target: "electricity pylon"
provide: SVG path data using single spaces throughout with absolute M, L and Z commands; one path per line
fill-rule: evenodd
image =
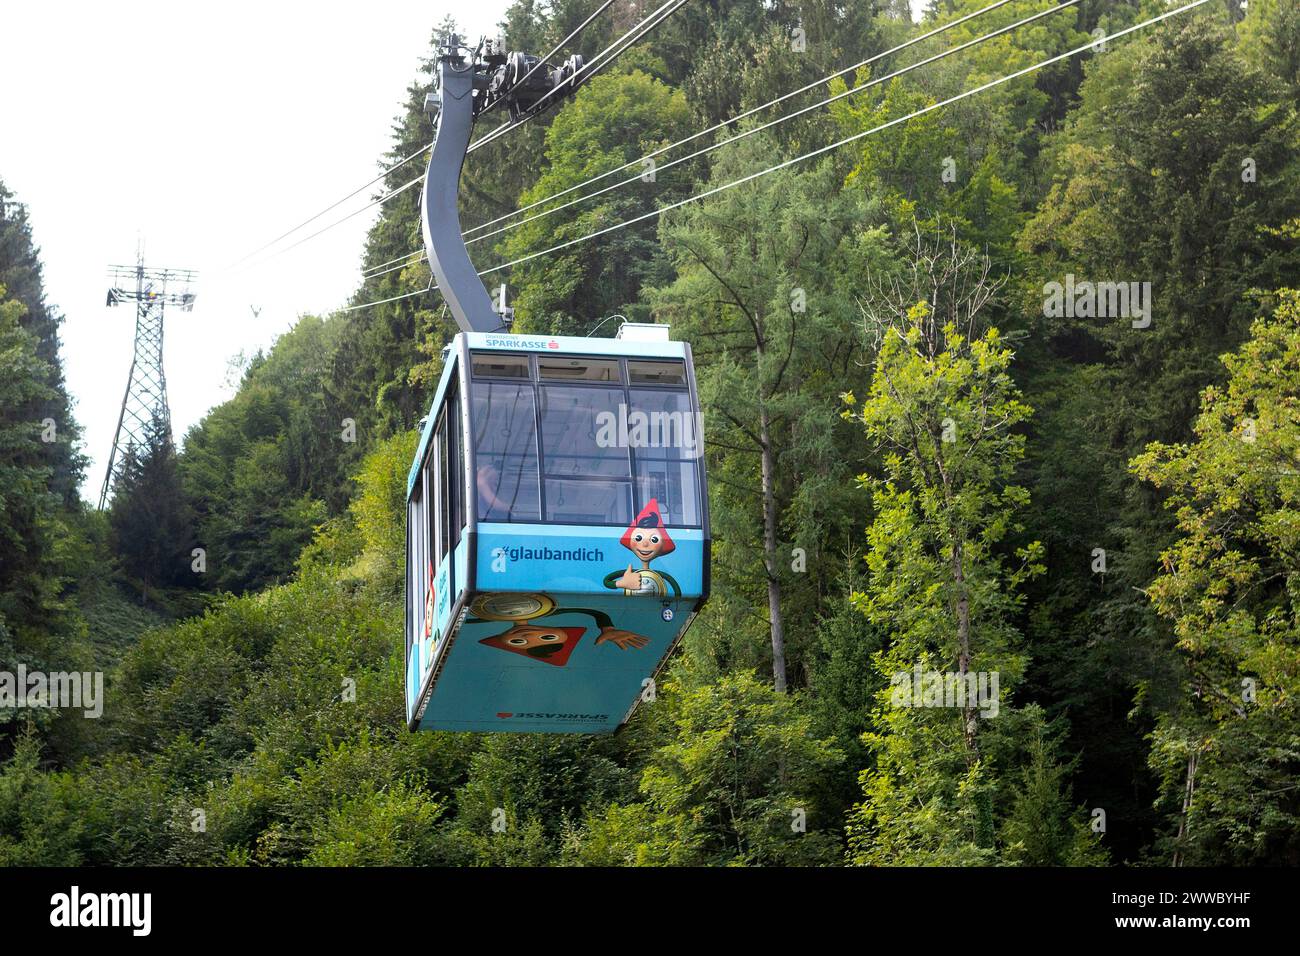
M 112 482 L 119 453 L 132 446 L 142 448 L 146 446 L 150 427 L 154 419 L 162 421 L 170 437 L 170 418 L 163 362 L 164 313 L 166 305 L 175 305 L 187 312 L 192 310 L 196 296 L 189 288 L 198 276 L 193 270 L 161 269 L 146 269 L 141 257 L 134 266 L 109 266 L 110 283 L 106 305 L 112 307 L 126 301 L 135 301 L 137 306 L 133 358 L 98 507 L 104 508 Z M 183 283 L 186 291 L 179 293 L 168 293 L 168 282 Z M 133 278 L 134 289 L 128 288 Z

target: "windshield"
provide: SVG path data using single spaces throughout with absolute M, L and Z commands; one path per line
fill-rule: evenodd
M 679 360 L 649 360 L 547 355 L 533 360 L 530 356 L 499 353 L 473 357 L 472 416 L 476 458 L 479 520 L 627 526 L 650 500 L 655 500 L 666 522 L 680 526 L 702 525 L 698 464 L 702 438 L 688 389 L 685 363 Z

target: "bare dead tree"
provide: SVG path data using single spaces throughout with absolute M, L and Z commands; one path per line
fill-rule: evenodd
M 912 325 L 909 315 L 916 303 L 925 302 L 929 312 L 922 321 L 920 349 L 925 357 L 932 358 L 944 349 L 943 329 L 951 323 L 969 342 L 977 337 L 981 314 L 1006 282 L 1006 276 L 993 278 L 990 257 L 959 241 L 954 226 L 945 231 L 937 228 L 933 234 L 922 233 L 919 223 L 913 222 L 914 233 L 904 270 L 886 275 L 867 275 L 868 296 L 860 302 L 869 343 L 877 352 L 886 335 L 905 333 Z

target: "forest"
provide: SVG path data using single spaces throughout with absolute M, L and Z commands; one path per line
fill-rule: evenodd
M 1103 39 L 1179 6 L 1156 0 L 933 0 L 915 23 L 906 0 L 689 0 L 560 105 L 469 156 L 460 207 L 477 267 L 524 260 L 484 281 L 509 284 L 516 332 L 586 336 L 612 315 L 665 323 L 693 348 L 703 413 L 712 533 L 712 593 L 649 703 L 616 735 L 410 733 L 402 713 L 406 474 L 456 325 L 430 281 L 415 189 L 386 200 L 357 255 L 363 279 L 338 312 L 309 316 L 241 365 L 236 393 L 174 439 L 161 421 L 121 464 L 105 511 L 83 500 L 90 477 L 60 354 L 61 311 L 48 297 L 21 183 L 0 181 L 0 864 L 11 866 L 1252 866 L 1300 864 L 1300 10 L 1293 0 L 1213 0 L 1117 39 Z M 500 28 L 511 49 L 550 50 L 593 13 L 595 0 L 515 0 Z M 401 92 L 376 197 L 404 184 L 414 167 L 390 168 L 431 142 L 428 63 Z M 103 673 L 102 715 L 21 705 L 2 675 L 23 672 Z M 704 130 L 635 183 L 570 203 L 568 190 Z M 931 673 L 992 675 L 992 707 L 933 706 Z M 642 15 L 619 0 L 565 51 L 594 57 Z M 429 62 L 457 22 L 395 24 L 429 36 Z M 640 222 L 544 255 L 531 254 L 640 216 Z M 1084 50 L 967 97 L 967 91 L 1079 48 Z M 501 222 L 525 205 L 545 214 Z

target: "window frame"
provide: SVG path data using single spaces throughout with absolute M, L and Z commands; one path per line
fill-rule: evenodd
M 685 528 L 704 528 L 706 519 L 705 505 L 703 501 L 703 451 L 693 459 L 681 457 L 677 459 L 663 458 L 638 454 L 636 448 L 630 448 L 632 463 L 632 482 L 635 513 L 639 514 L 649 499 L 642 500 L 640 496 L 640 481 L 639 469 L 642 462 L 691 462 L 694 478 L 694 496 L 697 519 L 695 523 L 669 521 L 669 525 Z M 631 391 L 669 392 L 686 395 L 687 414 L 695 414 L 698 406 L 693 392 L 688 383 L 682 385 L 640 384 L 626 386 L 628 409 L 640 408 L 632 402 Z M 702 433 L 696 436 L 698 442 L 704 442 Z
M 436 465 L 437 434 L 436 428 L 430 432 L 430 440 L 421 469 L 421 486 L 427 503 L 424 518 L 424 524 L 427 534 L 428 552 L 425 557 L 425 573 L 427 579 L 431 565 L 433 575 L 436 576 L 438 565 L 438 531 L 436 498 L 437 490 L 434 472 Z
M 463 438 L 460 383 L 453 377 L 444 405 L 448 430 L 447 446 L 450 455 L 447 466 L 449 502 L 450 541 L 449 552 L 453 555 L 463 539 L 466 527 L 464 464 L 466 456 Z
M 407 663 L 409 668 L 410 656 L 418 640 L 422 639 L 421 626 L 421 616 L 427 603 L 427 590 L 428 586 L 426 569 L 427 538 L 419 532 L 427 528 L 427 499 L 422 481 L 418 481 L 408 501 L 408 533 L 411 579 L 408 586 L 410 592 L 409 609 L 410 624 L 408 630 Z
M 629 523 L 638 512 L 635 484 L 635 460 L 630 447 L 624 449 L 624 458 L 628 469 L 626 476 L 593 475 L 581 474 L 574 475 L 552 474 L 547 472 L 542 421 L 542 390 L 548 388 L 574 388 L 608 392 L 622 391 L 625 404 L 628 396 L 625 383 L 565 381 L 544 381 L 534 380 L 539 483 L 542 523 L 559 525 L 612 526 L 607 522 L 591 522 L 559 521 L 548 518 L 547 484 L 548 480 L 598 484 L 620 483 L 628 487 L 631 512 Z M 620 376 L 624 372 L 620 362 Z
M 406 575 L 406 670 L 408 674 L 416 627 L 415 620 L 415 612 L 418 596 L 418 578 L 414 544 L 418 523 L 413 513 L 416 509 L 416 502 L 412 498 L 407 500 L 406 517 L 406 554 L 407 558 Z
M 440 572 L 442 564 L 449 559 L 450 551 L 450 516 L 448 458 L 448 410 L 445 403 L 438 424 L 434 432 L 432 443 L 435 447 L 436 457 L 431 476 L 437 487 L 437 533 L 435 575 Z
M 474 522 L 512 524 L 544 524 L 541 492 L 540 451 L 540 439 L 537 426 L 537 406 L 538 398 L 535 380 L 527 378 L 483 376 L 470 375 L 467 407 L 470 418 L 470 434 L 466 440 L 466 446 L 474 444 L 467 458 L 474 471 L 467 472 L 466 479 L 472 492 Z M 504 385 L 531 389 L 530 398 L 532 405 L 532 456 L 536 464 L 538 517 L 534 519 L 516 520 L 484 517 L 480 512 L 480 503 L 476 475 L 480 462 L 481 452 L 474 440 L 474 432 L 479 423 L 474 419 L 474 404 L 478 397 L 475 390 L 479 383 L 489 386 Z M 535 371 L 535 363 L 529 361 L 530 374 Z M 469 363 L 472 367 L 473 352 Z M 528 420 L 521 416 L 522 421 Z

